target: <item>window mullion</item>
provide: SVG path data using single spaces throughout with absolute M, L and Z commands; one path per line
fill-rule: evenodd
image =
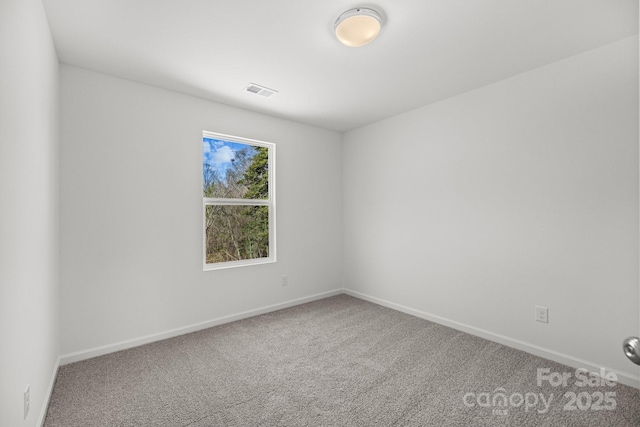
M 203 198 L 204 204 L 207 205 L 241 205 L 256 206 L 254 205 L 268 206 L 271 204 L 269 200 L 261 199 L 234 199 L 212 198 Z

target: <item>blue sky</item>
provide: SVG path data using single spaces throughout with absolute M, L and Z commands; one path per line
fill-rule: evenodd
M 226 176 L 226 171 L 232 166 L 232 162 L 236 155 L 236 152 L 248 148 L 252 148 L 251 145 L 216 139 L 208 138 L 203 138 L 203 169 L 205 164 L 209 164 L 213 169 L 218 171 L 220 178 L 224 180 Z

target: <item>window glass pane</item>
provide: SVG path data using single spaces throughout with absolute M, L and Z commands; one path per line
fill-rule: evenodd
M 269 257 L 269 206 L 221 205 L 206 205 L 205 210 L 206 220 L 206 264 Z
M 268 185 L 268 148 L 264 147 L 204 137 L 203 142 L 203 197 L 210 198 L 263 199 L 268 199 L 269 192 Z

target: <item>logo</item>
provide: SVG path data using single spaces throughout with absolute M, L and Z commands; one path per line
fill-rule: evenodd
M 507 416 L 512 408 L 540 414 L 545 414 L 549 412 L 551 405 L 556 397 L 564 400 L 563 411 L 586 410 L 615 410 L 617 406 L 616 393 L 612 391 L 583 391 L 578 393 L 571 391 L 546 394 L 536 391 L 510 393 L 504 388 L 500 387 L 490 392 L 466 392 L 462 399 L 464 405 L 471 408 L 476 407 L 486 409 L 491 409 L 492 414 L 498 416 Z M 554 388 L 565 387 L 614 387 L 617 383 L 617 375 L 613 372 L 608 372 L 602 367 L 599 372 L 590 372 L 584 369 L 578 369 L 574 372 L 552 372 L 550 368 L 538 368 L 536 378 L 538 388 L 546 384 Z

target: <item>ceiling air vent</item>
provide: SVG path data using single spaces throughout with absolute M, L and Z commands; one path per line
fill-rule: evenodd
M 263 96 L 264 97 L 269 97 L 278 92 L 278 91 L 271 89 L 252 83 L 250 83 L 245 89 L 245 91 Z

